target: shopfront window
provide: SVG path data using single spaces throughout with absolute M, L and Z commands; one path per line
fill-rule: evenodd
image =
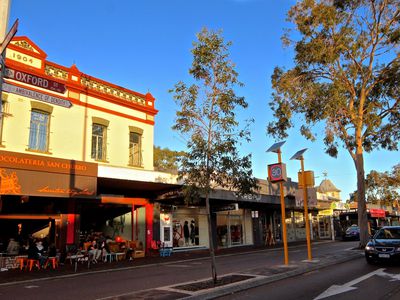
M 238 245 L 242 245 L 244 240 L 244 210 L 240 209 L 236 211 L 218 212 L 217 215 L 217 237 L 218 247 L 226 247 Z
M 207 218 L 204 212 L 199 208 L 179 208 L 172 213 L 172 241 L 173 247 L 189 247 L 208 246 L 208 236 L 204 233 L 207 232 Z

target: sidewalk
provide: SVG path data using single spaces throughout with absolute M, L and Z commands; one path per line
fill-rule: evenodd
M 201 284 L 201 281 L 181 283 L 171 286 L 167 286 L 134 292 L 129 294 L 119 295 L 117 299 L 143 299 L 147 298 L 168 299 L 210 299 L 243 290 L 251 288 L 308 272 L 328 266 L 339 263 L 362 257 L 363 252 L 359 250 L 350 250 L 346 251 L 341 251 L 334 255 L 317 256 L 311 261 L 304 260 L 300 261 L 290 261 L 289 265 L 282 265 L 282 263 L 269 267 L 261 267 L 253 269 L 244 270 L 243 272 L 221 276 L 220 277 L 231 277 L 239 280 L 236 282 L 209 289 L 202 289 L 200 290 L 192 289 L 193 286 Z M 57 269 L 37 270 L 28 271 L 19 269 L 0 272 L 0 286 L 9 286 L 21 283 L 30 283 L 50 279 L 83 276 L 90 276 L 90 273 L 112 272 L 124 269 L 131 269 L 142 266 L 184 261 L 195 260 L 201 258 L 209 258 L 209 253 L 207 249 L 187 252 L 175 252 L 171 257 L 161 257 L 157 256 L 141 258 L 131 261 L 124 261 L 108 263 L 102 263 L 91 265 L 89 270 L 86 264 L 79 264 L 76 274 L 72 266 L 68 262 Z M 217 251 L 216 256 L 229 255 L 244 255 L 249 252 L 264 251 L 268 251 L 273 248 L 245 246 L 236 248 L 222 249 Z

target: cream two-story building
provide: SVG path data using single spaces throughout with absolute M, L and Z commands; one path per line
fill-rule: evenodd
M 62 248 L 65 244 L 78 244 L 88 233 L 101 231 L 111 237 L 120 236 L 125 239 L 140 240 L 148 246 L 153 238 L 153 206 L 149 201 L 159 192 L 168 190 L 177 182 L 174 176 L 153 171 L 154 126 L 156 113 L 154 97 L 150 93 L 142 94 L 86 74 L 80 71 L 76 65 L 66 67 L 47 60 L 47 54 L 27 37 L 15 37 L 6 49 L 5 69 L 2 87 L 2 114 L 0 136 L 0 205 L 0 222 L 3 229 L 1 238 L 4 242 L 12 237 L 25 241 L 29 235 L 41 233 Z

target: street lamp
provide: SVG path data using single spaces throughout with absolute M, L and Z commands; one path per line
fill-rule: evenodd
M 283 183 L 286 179 L 286 170 L 284 165 L 281 161 L 281 152 L 280 147 L 286 142 L 284 141 L 273 144 L 266 152 L 273 152 L 278 154 L 278 164 L 268 165 L 268 173 L 270 182 L 274 183 L 275 182 L 279 182 L 280 188 L 281 215 L 282 231 L 282 236 L 284 248 L 284 261 L 285 265 L 288 265 L 288 257 L 287 234 L 286 224 L 285 207 L 285 203 L 284 196 Z
M 306 177 L 304 169 L 304 160 L 303 155 L 307 148 L 300 150 L 294 154 L 290 160 L 300 160 L 301 164 L 301 173 L 303 184 L 302 183 L 303 189 L 303 193 L 304 213 L 305 217 L 306 233 L 308 260 L 312 260 L 311 246 L 310 237 L 310 227 L 308 213 L 308 199 L 307 190 Z

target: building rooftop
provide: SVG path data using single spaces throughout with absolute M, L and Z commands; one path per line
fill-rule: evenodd
M 342 191 L 340 190 L 328 179 L 324 179 L 321 183 L 317 188 L 317 192 L 321 193 L 334 192 L 338 192 Z

